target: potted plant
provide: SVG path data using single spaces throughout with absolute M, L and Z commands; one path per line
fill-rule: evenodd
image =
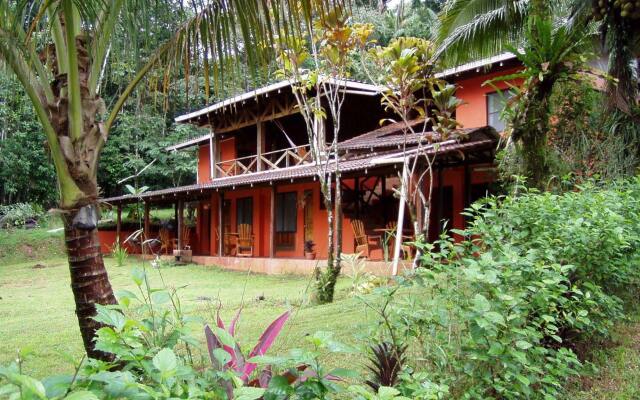
M 314 251 L 315 243 L 311 240 L 307 240 L 304 244 L 304 250 L 305 258 L 309 260 L 313 260 L 316 256 L 316 252 Z

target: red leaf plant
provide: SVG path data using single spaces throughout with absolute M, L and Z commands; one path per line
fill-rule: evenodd
M 248 362 L 245 360 L 264 355 L 271 346 L 282 330 L 291 313 L 290 311 L 286 311 L 272 322 L 263 332 L 253 350 L 249 353 L 248 358 L 244 357 L 239 346 L 234 339 L 234 347 L 222 343 L 225 342 L 207 325 L 205 325 L 205 335 L 208 349 L 212 364 L 216 367 L 220 367 L 225 370 L 231 369 L 237 373 L 246 385 L 251 374 L 257 367 L 256 363 Z M 230 356 L 230 360 L 223 366 L 220 366 L 218 360 L 215 356 L 214 351 L 221 348 Z M 235 315 L 226 331 L 230 336 L 235 338 L 236 325 L 240 315 L 241 309 Z M 270 373 L 270 369 L 266 369 L 261 375 L 260 382 L 260 386 L 262 386 L 263 381 L 268 382 Z M 225 326 L 218 312 L 217 317 L 217 327 L 222 330 L 225 330 Z

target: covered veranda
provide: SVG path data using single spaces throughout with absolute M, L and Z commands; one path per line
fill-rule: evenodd
M 319 184 L 316 179 L 317 168 L 314 164 L 294 167 L 218 178 L 210 182 L 144 193 L 138 196 L 129 195 L 102 200 L 118 211 L 115 232 L 101 231 L 101 240 L 106 246 L 118 236 L 122 241 L 128 232 L 120 224 L 123 207 L 136 203 L 144 205 L 143 227 L 146 237 L 162 240 L 160 233 L 164 226 L 173 245 L 161 252 L 170 256 L 174 250 L 191 250 L 194 262 L 207 265 L 219 265 L 228 268 L 269 273 L 311 273 L 318 262 L 326 259 L 327 238 L 326 211 L 321 200 Z M 386 261 L 391 253 L 391 229 L 397 220 L 400 163 L 375 163 L 376 158 L 398 155 L 397 145 L 375 146 L 375 137 L 368 141 L 345 142 L 345 156 L 340 165 L 343 187 L 343 253 L 363 252 L 357 236 L 366 235 L 366 243 L 373 243 L 366 251 L 369 264 L 379 273 L 390 270 Z M 429 239 L 437 237 L 444 228 L 443 220 L 448 228 L 464 228 L 462 210 L 475 199 L 486 194 L 493 179 L 493 163 L 496 139 L 492 132 L 481 129 L 470 132 L 466 140 L 441 145 L 432 171 L 434 184 L 431 206 L 431 223 L 427 230 Z M 173 207 L 175 224 L 155 224 L 150 217 L 151 210 L 159 207 Z M 238 236 L 241 225 L 248 225 L 250 251 L 238 252 Z M 317 254 L 314 260 L 305 259 L 304 247 L 307 241 L 314 241 Z M 185 222 L 185 209 L 192 210 L 193 218 Z M 407 212 L 404 226 L 411 226 Z M 411 239 L 412 231 L 402 232 Z M 356 229 L 359 221 L 362 226 L 361 230 Z

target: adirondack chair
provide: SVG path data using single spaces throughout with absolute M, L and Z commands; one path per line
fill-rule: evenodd
M 238 227 L 237 252 L 237 256 L 242 257 L 253 257 L 254 241 L 254 237 L 252 233 L 252 226 L 248 224 L 239 224 Z
M 180 250 L 190 249 L 190 236 L 191 232 L 190 228 L 186 225 L 182 225 L 182 249 Z M 178 239 L 177 237 L 173 239 L 173 249 L 178 249 Z
M 373 250 L 381 248 L 381 237 L 378 235 L 370 235 L 366 234 L 363 222 L 361 220 L 353 219 L 351 223 L 356 243 L 356 247 L 355 249 L 356 253 L 363 253 L 364 257 L 370 258 L 371 252 Z
M 413 241 L 413 237 L 406 235 L 402 235 L 402 241 L 401 250 L 403 254 L 404 254 L 406 258 L 413 258 L 414 247 L 405 242 Z M 397 221 L 389 221 L 386 225 L 386 229 L 390 230 L 396 230 L 397 226 Z M 389 247 L 392 254 L 395 245 L 395 241 L 396 240 L 390 239 Z M 397 232 L 394 233 L 397 234 Z
M 173 251 L 173 247 L 172 242 L 170 238 L 170 234 L 169 230 L 165 228 L 161 228 L 159 232 L 160 249 L 160 253 L 165 252 L 163 253 L 168 254 Z
M 236 254 L 236 243 L 237 237 L 234 235 L 227 233 L 225 233 L 223 237 L 224 245 L 223 254 L 226 255 L 231 256 L 235 256 Z M 228 226 L 225 230 L 229 230 Z

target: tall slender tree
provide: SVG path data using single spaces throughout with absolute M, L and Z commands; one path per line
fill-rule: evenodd
M 133 18 L 125 18 L 136 11 L 147 9 L 145 0 L 0 0 L 0 60 L 14 72 L 29 97 L 47 140 L 50 154 L 55 167 L 60 195 L 59 207 L 63 220 L 72 286 L 80 329 L 86 351 L 90 357 L 107 359 L 111 357 L 94 349 L 93 339 L 99 324 L 91 318 L 95 315 L 95 304 L 115 304 L 116 300 L 102 259 L 97 232 L 97 222 L 99 189 L 96 178 L 99 155 L 122 106 L 146 75 L 160 65 L 165 71 L 154 75 L 150 85 L 167 87 L 172 78 L 181 73 L 188 88 L 191 74 L 199 72 L 204 78 L 205 93 L 209 94 L 212 80 L 216 88 L 225 75 L 237 70 L 240 63 L 247 63 L 253 72 L 269 64 L 273 41 L 278 39 L 277 32 L 289 36 L 302 35 L 304 26 L 316 18 L 322 18 L 329 9 L 342 6 L 340 0 L 295 0 L 279 2 L 247 0 L 194 2 L 198 7 L 190 10 L 191 18 L 186 20 L 173 36 L 153 53 L 124 90 L 111 109 L 107 110 L 98 90 L 101 74 L 108 57 L 110 45 L 115 29 Z
M 551 169 L 547 146 L 547 137 L 549 129 L 550 99 L 555 84 L 562 76 L 570 73 L 570 65 L 588 33 L 586 26 L 572 26 L 560 23 L 552 17 L 552 5 L 560 6 L 566 16 L 569 3 L 565 1 L 531 0 L 450 0 L 442 11 L 438 53 L 447 63 L 456 63 L 470 59 L 491 56 L 501 51 L 512 50 L 523 61 L 527 70 L 540 72 L 539 77 L 532 77 L 526 81 L 525 92 L 520 96 L 521 104 L 513 121 L 513 140 L 517 142 L 524 173 L 533 187 L 544 188 Z M 518 77 L 528 78 L 526 73 Z M 525 55 L 519 48 L 525 48 Z

